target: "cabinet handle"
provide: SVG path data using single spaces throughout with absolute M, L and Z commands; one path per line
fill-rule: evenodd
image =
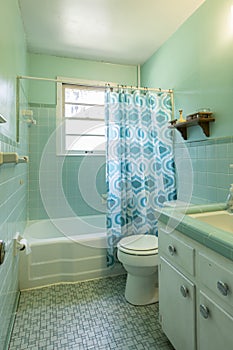
M 229 288 L 227 284 L 221 281 L 218 281 L 217 284 L 217 288 L 223 296 L 227 296 L 228 294 Z
M 189 292 L 188 291 L 187 287 L 183 285 L 181 285 L 180 290 L 180 291 L 182 295 L 182 296 L 186 298 L 187 297 Z
M 169 245 L 168 248 L 168 250 L 171 256 L 172 255 L 173 256 L 176 252 L 176 248 L 172 245 Z
M 200 307 L 200 314 L 201 314 L 203 318 L 207 319 L 209 316 L 209 311 L 208 307 L 207 307 L 203 304 L 201 304 Z

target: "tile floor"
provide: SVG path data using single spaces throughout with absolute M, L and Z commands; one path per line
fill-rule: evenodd
M 125 276 L 119 276 L 108 278 L 72 284 L 56 285 L 34 290 L 21 292 L 21 295 L 9 350 L 16 350 L 28 349 L 33 350 L 52 350 L 65 349 L 83 350 L 100 349 L 107 350 L 111 349 L 124 350 L 141 350 L 146 349 L 167 350 L 173 348 L 162 331 L 158 321 L 158 303 L 147 306 L 133 306 L 125 301 L 124 296 Z

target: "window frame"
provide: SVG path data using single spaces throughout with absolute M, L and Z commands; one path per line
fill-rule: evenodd
M 93 88 L 93 90 L 97 89 L 101 89 L 105 90 L 106 86 L 106 82 L 100 81 L 85 80 L 68 78 L 61 77 L 57 77 L 58 82 L 57 83 L 57 96 L 56 119 L 56 143 L 57 155 L 63 156 L 67 155 L 72 156 L 87 156 L 91 155 L 94 156 L 98 156 L 98 155 L 102 156 L 106 154 L 106 150 L 95 150 L 91 151 L 87 150 L 66 150 L 66 138 L 67 134 L 65 128 L 65 120 L 66 120 L 64 111 L 65 105 L 64 94 L 65 86 L 77 86 L 89 88 Z M 101 121 L 105 120 L 100 118 L 100 122 Z

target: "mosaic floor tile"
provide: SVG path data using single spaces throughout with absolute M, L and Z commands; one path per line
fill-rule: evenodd
M 158 303 L 146 306 L 134 306 L 126 302 L 124 297 L 125 275 L 74 284 L 63 284 L 22 292 L 20 298 L 9 350 L 16 350 L 26 349 L 31 350 L 92 350 L 168 350 L 173 348 L 162 331 L 158 319 Z

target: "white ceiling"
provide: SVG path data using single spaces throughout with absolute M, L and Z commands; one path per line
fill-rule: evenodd
M 143 64 L 178 28 L 205 0 L 18 0 L 24 25 L 29 52 L 76 58 L 80 58 L 117 63 L 130 64 Z

